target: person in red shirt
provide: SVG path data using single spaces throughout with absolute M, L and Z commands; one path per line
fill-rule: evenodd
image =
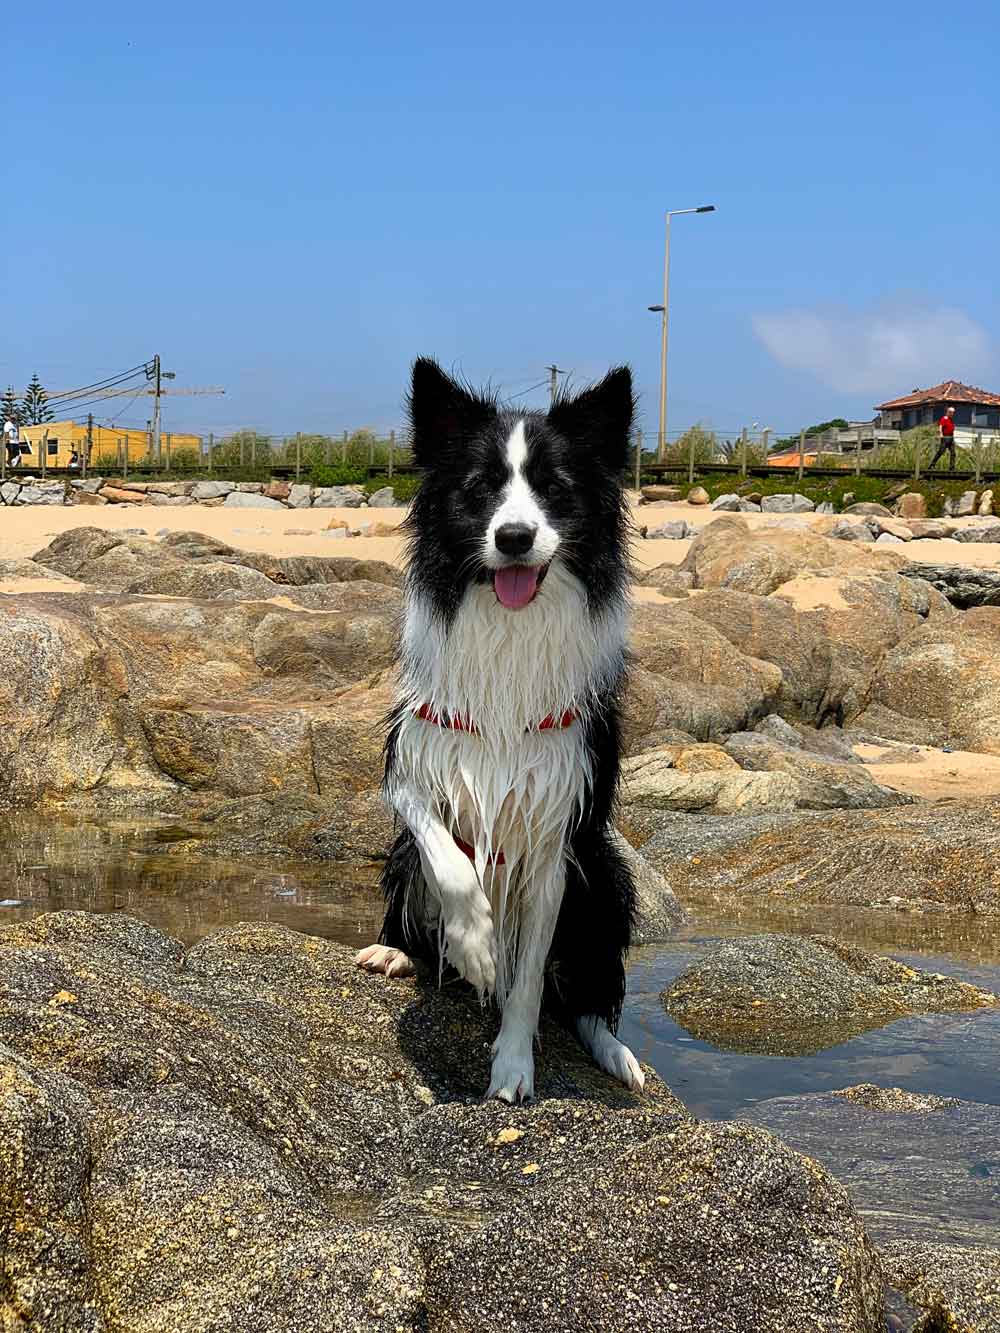
M 950 454 L 950 470 L 955 472 L 956 462 L 955 427 L 954 423 L 955 407 L 949 407 L 946 412 L 938 421 L 939 437 L 939 447 L 930 464 L 930 468 L 934 467 L 938 460 L 946 451 Z

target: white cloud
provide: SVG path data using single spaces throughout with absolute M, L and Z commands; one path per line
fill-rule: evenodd
M 954 307 L 909 301 L 895 301 L 864 309 L 837 308 L 785 310 L 753 317 L 754 332 L 774 358 L 788 368 L 810 372 L 835 389 L 847 393 L 870 393 L 893 396 L 953 378 L 971 382 L 991 364 L 990 340 L 985 329 L 963 311 Z

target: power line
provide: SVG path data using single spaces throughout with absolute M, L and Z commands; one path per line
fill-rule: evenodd
M 538 383 L 516 393 L 509 395 L 510 398 L 515 398 L 520 397 L 532 392 L 537 389 L 545 386 L 549 382 L 545 380 L 538 382 Z
M 75 389 L 50 393 L 46 395 L 49 401 L 71 400 L 80 397 L 92 395 L 95 391 L 110 388 L 131 378 L 140 373 L 146 374 L 149 363 L 145 362 L 129 370 L 119 372 L 103 380 L 85 385 Z

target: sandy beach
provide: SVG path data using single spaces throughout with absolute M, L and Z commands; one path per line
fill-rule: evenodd
M 11 507 L 3 509 L 0 519 L 0 559 L 31 558 L 56 535 L 73 528 L 93 526 L 112 531 L 140 529 L 153 538 L 162 532 L 193 530 L 212 536 L 235 546 L 267 554 L 341 554 L 400 563 L 404 543 L 397 537 L 336 538 L 326 533 L 332 521 L 344 521 L 354 526 L 364 522 L 398 525 L 406 514 L 403 508 L 271 510 L 208 508 L 201 506 L 109 506 Z M 963 543 L 953 540 L 924 540 L 893 547 L 854 546 L 871 559 L 873 570 L 879 569 L 886 549 L 919 562 L 959 564 L 981 567 L 1000 566 L 1000 543 Z M 681 502 L 651 506 L 631 506 L 636 522 L 652 527 L 681 518 L 697 530 L 724 516 L 710 509 Z M 632 557 L 640 570 L 666 563 L 680 565 L 690 547 L 690 540 L 635 540 Z M 792 527 L 787 517 L 768 514 L 740 514 L 752 530 Z M 795 516 L 794 527 L 821 532 L 829 522 L 828 515 Z M 957 520 L 970 525 L 976 519 Z

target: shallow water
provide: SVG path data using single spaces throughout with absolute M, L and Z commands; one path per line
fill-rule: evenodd
M 726 1053 L 690 1036 L 665 1014 L 659 994 L 690 961 L 723 937 L 772 929 L 797 933 L 824 932 L 928 970 L 950 973 L 1000 992 L 1000 922 L 952 916 L 733 906 L 732 900 L 710 899 L 691 905 L 693 923 L 668 943 L 638 950 L 632 960 L 622 1035 L 642 1059 L 651 1063 L 696 1115 L 715 1118 L 735 1117 L 763 1099 L 834 1089 L 856 1082 L 874 1082 L 1000 1105 L 1000 1012 L 918 1016 L 855 1037 L 808 1057 Z M 223 925 L 246 920 L 265 920 L 353 945 L 374 940 L 382 918 L 375 869 L 294 862 L 262 867 L 170 851 L 183 839 L 189 849 L 191 830 L 170 820 L 95 824 L 62 818 L 14 817 L 6 822 L 0 864 L 0 925 L 57 908 L 122 913 L 140 917 L 188 943 Z

